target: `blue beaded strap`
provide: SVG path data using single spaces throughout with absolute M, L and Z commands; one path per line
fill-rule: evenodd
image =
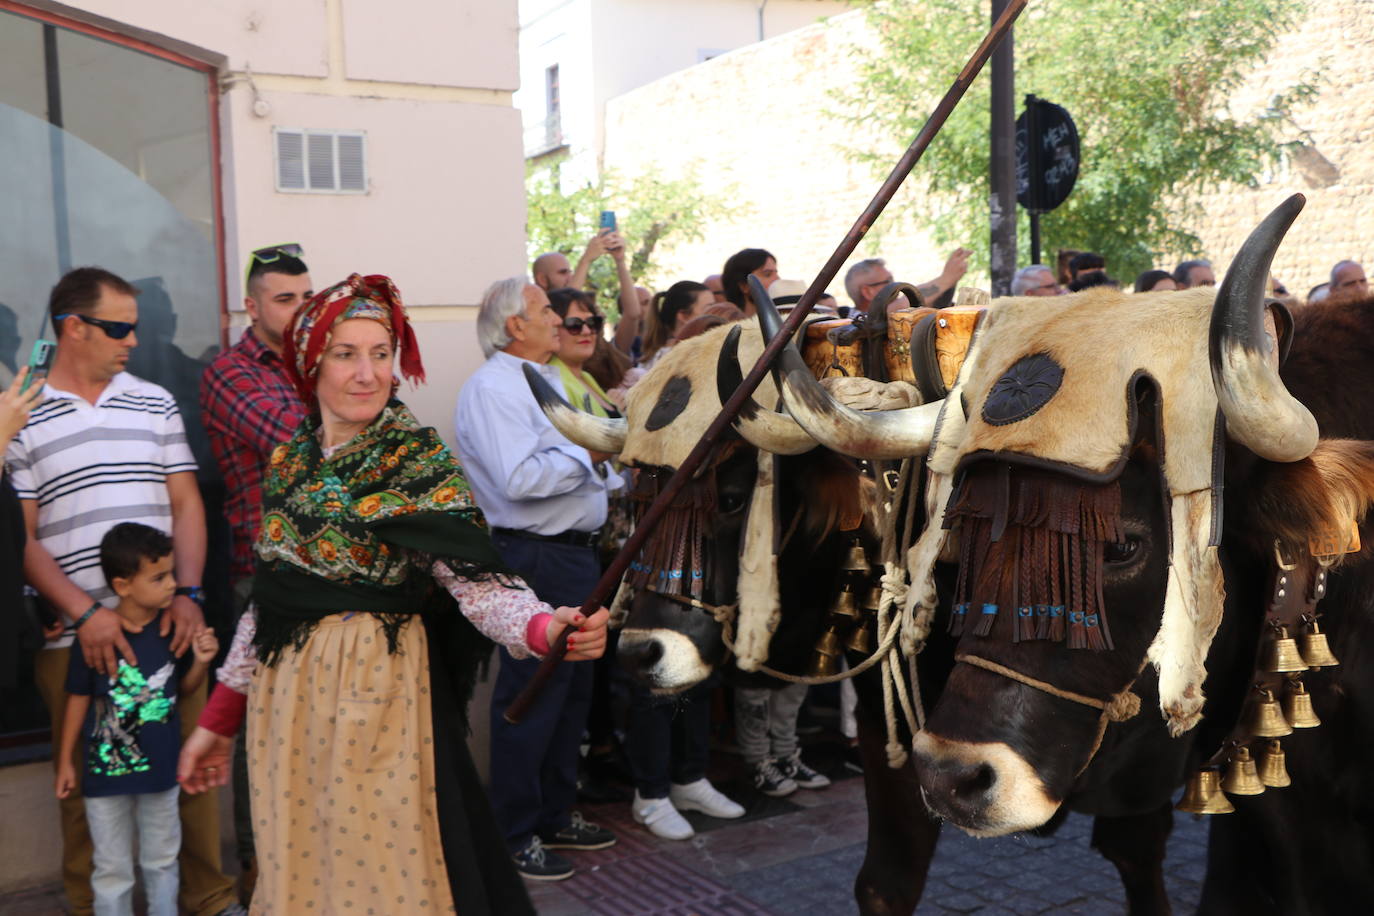
M 75 630 L 79 629 L 97 611 L 103 609 L 102 603 L 96 602 L 74 623 L 73 628 Z

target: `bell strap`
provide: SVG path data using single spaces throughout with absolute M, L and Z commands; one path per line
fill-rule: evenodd
M 1095 698 L 1060 688 L 993 661 L 971 654 L 956 654 L 955 661 L 983 669 L 1058 698 L 1100 710 L 1096 736 L 1092 747 L 1082 766 L 1075 775 L 1075 779 L 1085 771 L 1100 749 L 1108 723 L 1126 721 L 1138 714 L 1141 706 L 1140 698 L 1131 689 L 1143 668 L 1143 664 L 1125 688 L 1106 700 Z
M 1266 671 L 1264 667 L 1264 655 L 1268 638 L 1266 630 L 1283 626 L 1293 637 L 1304 617 L 1315 614 L 1316 605 L 1326 594 L 1328 569 L 1336 558 L 1301 555 L 1291 561 L 1285 556 L 1279 543 L 1275 541 L 1273 561 L 1268 578 L 1268 590 L 1265 597 L 1265 619 L 1255 649 L 1254 662 L 1250 685 L 1268 688 L 1278 699 L 1284 675 Z M 1218 748 L 1206 761 L 1205 766 L 1224 764 L 1236 746 L 1244 744 L 1252 737 L 1246 727 L 1246 711 L 1250 703 L 1248 697 L 1242 703 L 1235 723 Z

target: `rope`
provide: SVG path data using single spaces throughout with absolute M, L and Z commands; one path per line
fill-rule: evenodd
M 814 685 L 834 683 L 854 677 L 868 670 L 882 660 L 882 656 L 892 650 L 896 640 L 896 629 L 890 631 L 871 656 L 855 667 L 833 675 L 812 677 L 793 675 L 773 669 L 763 664 L 757 670 L 765 674 L 790 683 Z M 722 625 L 722 642 L 734 654 L 732 626 L 730 619 L 719 620 Z
M 1140 698 L 1131 689 L 1144 664 L 1124 689 L 1106 700 L 1090 697 L 1060 688 L 979 656 L 967 654 L 957 654 L 954 661 L 972 665 L 1041 691 L 1055 697 L 1100 710 L 1096 734 L 1091 750 L 1074 778 L 1083 774 L 1102 745 L 1108 723 L 1126 721 L 1138 714 L 1141 707 Z
M 998 674 L 1056 697 L 1100 710 L 1112 721 L 1125 721 L 1137 714 L 1140 708 L 1140 699 L 1128 688 L 1105 701 L 1062 689 L 976 655 L 960 654 L 955 656 L 955 661 L 969 664 Z

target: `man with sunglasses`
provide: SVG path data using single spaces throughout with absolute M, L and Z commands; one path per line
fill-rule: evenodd
M 230 527 L 231 557 L 230 573 L 234 591 L 234 616 L 236 622 L 246 605 L 251 589 L 254 557 L 252 548 L 261 525 L 262 479 L 272 450 L 292 437 L 306 410 L 286 377 L 281 356 L 286 327 L 299 308 L 311 298 L 313 288 L 300 244 L 273 245 L 253 251 L 246 270 L 244 308 L 252 322 L 238 342 L 220 354 L 202 373 L 200 392 L 202 422 L 226 486 L 225 515 Z M 241 898 L 247 903 L 256 882 L 257 870 L 242 733 L 233 765 L 236 845 L 241 867 Z
M 163 636 L 170 633 L 173 655 L 183 657 L 203 624 L 201 579 L 206 551 L 206 519 L 195 476 L 196 466 L 174 398 L 167 390 L 124 371 L 137 340 L 138 290 L 117 275 L 93 266 L 69 271 L 51 291 L 49 311 L 58 349 L 40 402 L 5 456 L 29 532 L 23 561 L 25 578 L 53 608 L 60 622 L 35 660 L 35 678 L 58 733 L 67 663 L 71 651 L 80 651 L 87 664 L 101 674 L 116 676 L 120 660 L 136 666 L 137 659 L 123 632 L 134 629 L 110 608 L 117 600 L 102 575 L 98 551 L 102 537 L 116 522 L 139 522 L 172 534 L 177 595 L 159 625 Z M 211 796 L 183 796 L 180 904 L 195 916 L 239 912 L 231 883 L 220 870 L 217 800 Z M 75 791 L 61 802 L 64 883 L 72 913 L 91 913 L 92 846 L 81 797 Z M 204 690 L 179 702 L 182 717 L 194 723 L 204 703 Z

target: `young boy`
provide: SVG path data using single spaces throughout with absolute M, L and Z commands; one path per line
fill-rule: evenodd
M 178 858 L 181 842 L 176 766 L 181 743 L 176 698 L 198 689 L 219 646 L 212 629 L 202 629 L 194 638 L 191 653 L 177 661 L 170 651 L 170 637 L 159 636 L 159 617 L 172 602 L 176 586 L 170 537 L 144 524 L 124 523 L 114 527 L 102 538 L 100 557 L 103 573 L 120 600 L 116 610 L 125 622 L 126 635 L 138 662 L 134 667 L 121 660 L 114 680 L 94 672 L 85 662 L 78 643 L 73 644 L 66 685 L 68 696 L 60 745 L 56 795 L 63 799 L 78 785 L 74 754 L 79 737 L 85 736 L 81 784 L 94 852 L 92 883 L 96 914 L 132 914 L 133 845 L 136 834 L 150 916 L 177 916 Z

